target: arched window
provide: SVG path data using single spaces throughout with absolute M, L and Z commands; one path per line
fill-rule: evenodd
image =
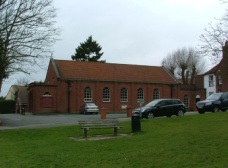
M 160 94 L 158 89 L 154 89 L 153 94 L 153 99 L 159 99 L 160 98 Z
M 86 87 L 84 90 L 84 102 L 92 102 L 92 92 L 90 87 Z
M 128 100 L 128 92 L 126 88 L 122 88 L 121 91 L 121 99 L 120 97 L 121 102 L 127 102 Z
M 137 100 L 139 101 L 142 100 L 140 101 L 144 100 L 144 93 L 142 88 L 139 88 L 137 94 Z
M 189 106 L 189 98 L 186 94 L 184 97 L 184 103 L 187 109 Z
M 110 89 L 107 87 L 106 86 L 103 90 L 103 102 L 110 102 Z

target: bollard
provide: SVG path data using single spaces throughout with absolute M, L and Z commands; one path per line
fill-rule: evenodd
M 107 109 L 103 108 L 101 110 L 101 119 L 106 119 L 106 110 Z
M 127 117 L 131 117 L 132 115 L 131 106 L 128 106 L 127 109 Z

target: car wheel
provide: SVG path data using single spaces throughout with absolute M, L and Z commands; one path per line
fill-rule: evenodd
M 154 118 L 154 114 L 152 113 L 148 113 L 147 118 L 149 119 L 153 119 Z
M 213 111 L 214 112 L 219 112 L 220 110 L 218 106 L 214 106 Z
M 197 111 L 200 113 L 198 114 L 204 114 L 206 112 L 202 110 Z
M 177 115 L 178 116 L 184 116 L 184 113 L 182 109 L 179 109 Z

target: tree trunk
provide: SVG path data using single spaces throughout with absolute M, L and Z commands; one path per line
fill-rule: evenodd
M 3 84 L 3 79 L 0 79 L 0 92 L 1 94 L 2 82 Z
M 185 79 L 185 70 L 186 69 L 182 68 L 181 77 L 182 75 L 182 83 L 185 84 L 186 84 Z
M 190 80 L 190 84 L 193 84 L 195 75 L 196 75 L 196 68 L 194 68 L 196 67 L 192 68 L 191 79 Z

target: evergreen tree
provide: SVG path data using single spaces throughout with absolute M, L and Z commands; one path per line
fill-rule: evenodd
M 79 61 L 85 61 L 96 62 L 100 61 L 101 62 L 105 62 L 105 60 L 99 60 L 103 54 L 103 52 L 101 52 L 102 48 L 97 42 L 92 39 L 92 36 L 89 36 L 87 40 L 84 42 L 79 44 L 81 45 L 74 50 L 76 51 L 75 54 L 71 56 L 72 60 Z

